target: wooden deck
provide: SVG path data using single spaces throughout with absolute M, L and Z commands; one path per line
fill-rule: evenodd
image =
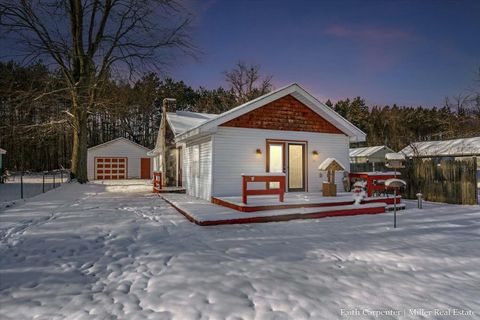
M 241 196 L 225 197 L 212 197 L 212 203 L 219 205 L 235 210 L 243 212 L 252 212 L 270 210 L 275 210 L 299 208 L 329 207 L 338 206 L 352 205 L 354 201 L 351 193 L 339 193 L 339 195 L 335 197 L 325 197 L 318 193 L 285 193 L 284 202 L 279 202 L 277 196 L 261 196 L 253 197 L 249 200 L 248 204 L 244 204 Z M 384 203 L 388 205 L 395 203 L 392 195 L 391 197 L 370 197 L 362 201 L 362 204 L 373 203 Z M 401 203 L 401 197 L 397 196 L 397 204 Z
M 254 212 L 240 212 L 236 210 L 183 194 L 171 194 L 160 194 L 159 196 L 162 198 L 190 221 L 201 226 L 206 226 L 230 224 L 259 223 L 285 221 L 299 219 L 315 219 L 327 217 L 369 214 L 379 214 L 385 212 L 386 204 L 382 202 L 367 203 L 359 205 L 350 204 L 348 205 L 339 205 L 339 201 L 335 206 L 319 207 L 313 207 L 287 208 Z

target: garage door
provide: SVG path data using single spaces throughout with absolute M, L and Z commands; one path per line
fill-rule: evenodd
M 96 157 L 95 160 L 95 179 L 103 180 L 126 179 L 127 177 L 127 158 L 121 157 Z

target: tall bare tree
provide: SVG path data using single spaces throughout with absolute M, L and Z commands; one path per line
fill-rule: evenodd
M 157 69 L 163 66 L 171 55 L 173 47 L 183 53 L 192 53 L 194 49 L 190 40 L 188 30 L 190 19 L 183 7 L 173 0 L 1 0 L 0 5 L 0 26 L 3 33 L 11 36 L 10 43 L 18 45 L 23 50 L 24 58 L 28 61 L 45 58 L 62 72 L 65 88 L 61 89 L 69 94 L 71 105 L 68 115 L 73 129 L 73 146 L 71 164 L 72 173 L 82 183 L 87 181 L 87 123 L 90 112 L 95 109 L 98 91 L 113 72 L 125 75 L 151 68 Z
M 224 73 L 226 82 L 228 83 L 235 96 L 238 103 L 243 103 L 265 94 L 272 90 L 272 86 L 271 82 L 272 76 L 268 75 L 263 77 L 260 73 L 260 65 L 247 65 L 245 62 L 239 61 L 233 69 Z

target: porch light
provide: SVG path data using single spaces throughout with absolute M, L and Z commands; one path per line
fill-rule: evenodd
M 262 156 L 262 152 L 261 149 L 256 149 L 256 153 L 255 151 L 256 155 L 256 157 L 259 158 Z
M 317 160 L 319 156 L 319 155 L 318 151 L 314 150 L 312 153 L 312 156 L 313 160 Z

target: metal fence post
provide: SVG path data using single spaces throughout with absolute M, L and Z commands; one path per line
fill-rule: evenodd
M 55 172 L 53 172 L 53 189 L 55 189 Z
M 21 171 L 20 179 L 21 181 L 21 199 L 25 198 L 24 197 L 24 193 L 23 180 L 23 171 Z
M 396 204 L 397 188 L 394 188 L 394 228 L 396 228 Z
M 63 170 L 60 170 L 61 178 L 61 182 L 60 182 L 62 185 L 63 181 Z
M 42 193 L 45 193 L 45 173 L 43 170 L 42 181 Z

